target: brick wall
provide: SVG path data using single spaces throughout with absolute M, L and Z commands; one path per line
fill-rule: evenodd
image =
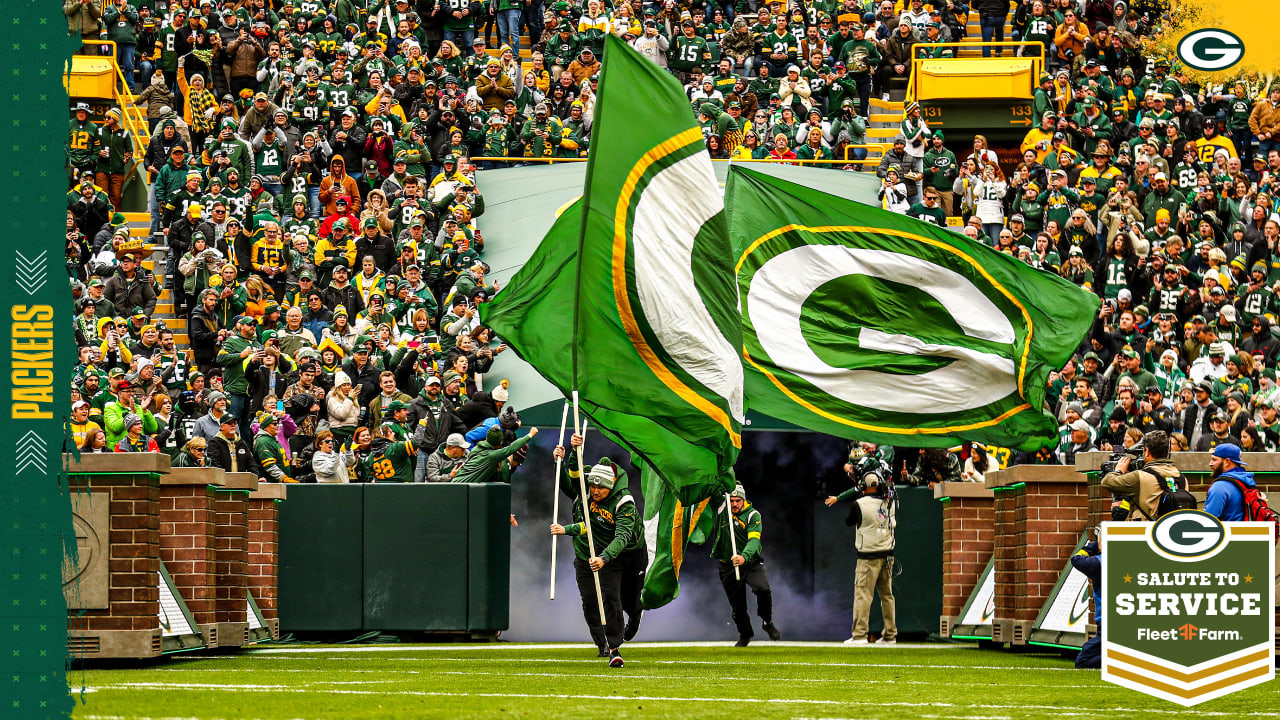
M 263 484 L 248 497 L 248 556 L 247 583 L 264 617 L 269 620 L 278 618 L 278 503 L 284 500 L 287 485 Z
M 160 524 L 159 519 L 160 490 L 157 475 L 141 473 L 134 475 L 69 475 L 70 492 L 93 492 L 93 502 L 109 502 L 110 522 L 108 541 L 109 609 L 74 611 L 68 615 L 68 629 L 75 631 L 153 630 L 159 627 L 159 603 L 158 570 Z
M 999 621 L 1032 622 L 1038 615 L 1087 524 L 1088 516 L 1088 494 L 1084 476 L 1067 467 L 1055 466 L 1019 466 L 989 475 L 987 483 L 994 491 L 995 559 L 995 614 Z
M 197 623 L 203 625 L 216 622 L 215 592 L 216 536 L 215 486 L 223 484 L 222 471 L 216 468 L 178 468 L 161 480 L 160 517 L 160 555 Z
M 215 559 L 214 569 L 216 618 L 218 622 L 246 623 L 246 576 L 248 561 L 248 493 L 245 489 L 221 488 L 215 491 L 214 511 L 216 516 Z
M 959 614 L 992 554 L 994 547 L 994 493 L 982 485 L 974 483 L 942 483 L 934 486 L 934 496 L 943 500 L 943 593 L 942 616 L 955 617 Z

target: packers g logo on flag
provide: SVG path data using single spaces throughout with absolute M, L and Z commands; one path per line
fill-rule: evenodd
M 791 225 L 768 233 L 751 244 L 738 260 L 738 273 L 744 317 L 744 357 L 788 397 L 815 413 L 855 429 L 904 434 L 948 434 L 992 426 L 1013 415 L 1031 409 L 1021 394 L 1032 324 L 1020 302 L 961 249 L 919 235 L 880 228 L 848 226 L 808 227 Z M 860 327 L 846 324 L 850 314 L 863 323 Z

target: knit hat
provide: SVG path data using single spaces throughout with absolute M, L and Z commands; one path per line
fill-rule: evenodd
M 507 405 L 502 410 L 498 418 L 499 424 L 503 429 L 514 430 L 519 427 L 520 419 L 513 405 Z
M 226 395 L 219 391 L 212 391 L 206 397 L 206 401 L 211 408 L 219 401 L 226 401 L 227 399 Z
M 348 374 L 340 370 L 334 373 L 334 388 L 347 384 L 351 384 L 351 380 Z
M 272 413 L 263 411 L 259 413 L 256 418 L 256 421 L 260 429 L 264 429 L 273 424 L 277 424 L 279 421 Z
M 497 446 L 501 444 L 503 437 L 503 430 L 500 426 L 494 425 L 489 428 L 485 437 L 485 441 L 491 446 Z
M 745 489 L 741 483 L 736 483 L 734 488 L 730 495 L 731 498 L 739 498 L 746 501 Z
M 134 413 L 130 413 L 125 416 L 123 421 L 126 431 L 134 425 L 142 425 L 143 421 L 140 415 Z
M 608 458 L 601 458 L 602 461 L 591 467 L 588 473 L 587 482 L 590 486 L 603 487 L 612 490 L 616 483 L 616 474 L 611 462 Z

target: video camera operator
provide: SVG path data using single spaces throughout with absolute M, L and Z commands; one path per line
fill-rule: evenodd
M 1109 462 L 1103 464 L 1101 486 L 1113 494 L 1112 521 L 1153 521 L 1162 514 L 1187 507 L 1187 499 L 1191 497 L 1189 507 L 1195 507 L 1194 499 L 1187 493 L 1185 480 L 1169 458 L 1169 438 L 1167 433 L 1158 430 L 1146 433 L 1139 445 L 1116 453 Z

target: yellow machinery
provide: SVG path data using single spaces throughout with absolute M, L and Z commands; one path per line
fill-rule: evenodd
M 931 127 L 947 131 L 965 129 L 998 135 L 1021 135 L 1037 121 L 1031 117 L 1033 97 L 1045 65 L 1045 47 L 1039 42 L 961 42 L 917 45 L 917 49 L 950 49 L 957 57 L 945 58 L 918 57 L 913 60 L 906 100 L 919 102 L 924 117 Z M 1003 56 L 986 58 L 975 54 L 986 46 L 1003 52 Z M 1024 54 L 1020 57 L 1015 55 L 1020 49 Z
M 109 108 L 116 107 L 121 110 L 124 126 L 134 139 L 134 164 L 126 173 L 124 192 L 124 207 L 116 210 L 147 211 L 147 176 L 142 164 L 150 138 L 149 128 L 144 111 L 135 104 L 135 97 L 129 89 L 116 60 L 114 41 L 93 41 L 91 47 L 107 47 L 111 53 L 107 55 L 73 55 L 68 73 L 64 77 L 64 83 L 72 104 L 83 101 L 90 105 L 92 116 L 97 123 Z

